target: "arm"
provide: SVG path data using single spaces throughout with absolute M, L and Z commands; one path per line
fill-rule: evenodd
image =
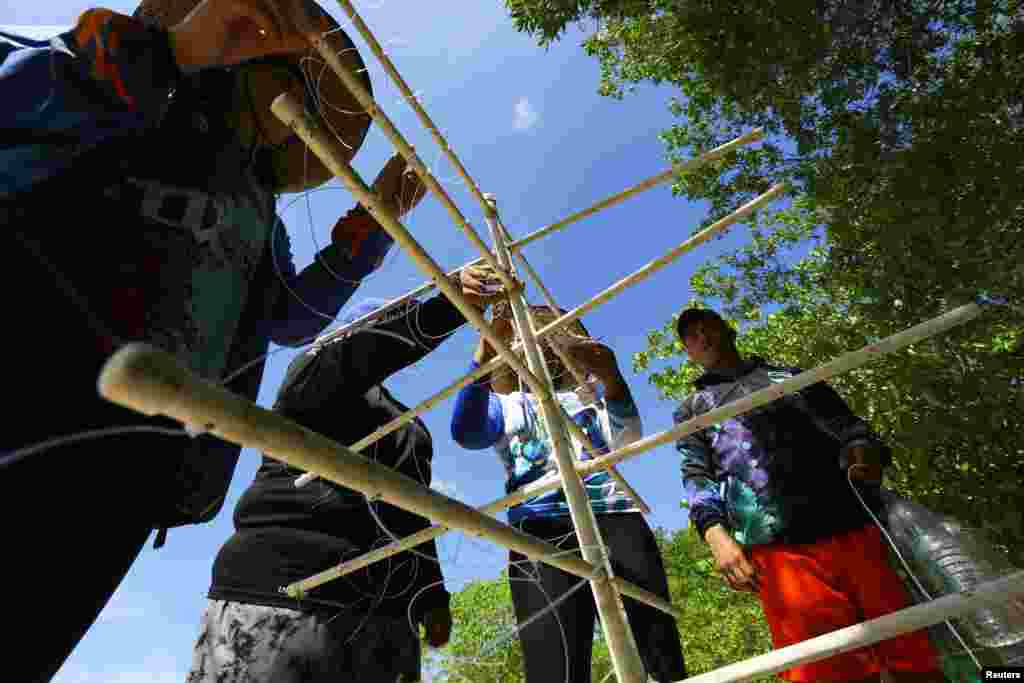
M 677 449 L 681 455 L 681 468 L 685 494 L 690 510 L 690 519 L 700 535 L 709 546 L 721 576 L 733 590 L 757 592 L 759 586 L 758 570 L 747 557 L 743 549 L 732 536 L 727 519 L 726 505 L 719 492 L 718 472 L 713 457 L 713 447 L 703 430 L 680 439 L 677 443 Z M 674 420 L 678 425 L 696 416 L 694 405 L 697 396 L 691 395 L 681 405 L 674 415 Z
M 704 431 L 686 436 L 677 442 L 676 447 L 681 457 L 680 464 L 684 493 L 689 509 L 690 520 L 703 539 L 709 529 L 717 525 L 728 528 L 726 505 L 719 492 L 718 472 L 713 457 L 712 447 Z M 683 401 L 679 409 L 673 414 L 674 422 L 678 425 L 695 417 L 697 413 L 694 409 L 695 396 L 692 395 Z
M 301 410 L 306 401 L 321 403 L 339 390 L 348 395 L 360 395 L 398 371 L 420 360 L 437 347 L 465 322 L 460 312 L 441 294 L 423 303 L 398 309 L 376 325 L 329 343 L 322 348 L 298 356 L 290 368 L 278 396 L 277 407 L 287 403 L 287 410 Z
M 276 271 L 280 278 L 281 288 L 270 324 L 270 338 L 274 343 L 284 346 L 298 346 L 318 335 L 333 319 L 358 288 L 362 280 L 379 267 L 394 242 L 389 234 L 378 226 L 358 205 L 338 223 L 349 227 L 354 222 L 367 223 L 361 239 L 355 242 L 336 240 L 316 254 L 313 262 L 297 274 L 293 263 L 288 235 L 284 223 L 278 220 L 273 233 L 272 254 Z
M 505 433 L 503 409 L 500 399 L 491 391 L 486 377 L 463 388 L 458 395 L 451 424 L 451 432 L 453 440 L 464 448 L 471 450 L 481 450 L 494 446 Z M 470 367 L 470 372 L 480 367 L 480 363 L 473 361 Z
M 103 9 L 91 9 L 80 16 L 75 28 L 45 43 L 0 35 L 0 84 L 6 104 L 0 111 L 0 168 L 8 169 L 0 196 L 24 190 L 68 168 L 81 154 L 111 138 L 141 131 L 159 122 L 167 105 L 169 93 L 181 76 L 166 32 L 148 27 L 132 18 Z
M 640 439 L 643 435 L 642 421 L 628 386 L 623 380 L 621 389 L 615 395 L 619 398 L 610 398 L 606 384 L 605 399 L 611 432 L 610 446 L 611 450 L 615 450 Z

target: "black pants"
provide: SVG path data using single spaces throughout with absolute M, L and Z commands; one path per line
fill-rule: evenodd
M 520 631 L 519 636 L 523 652 L 527 683 L 591 683 L 591 652 L 596 612 L 592 590 L 588 586 L 577 591 L 557 608 Z M 669 593 L 666 575 L 654 535 L 640 513 L 597 515 L 600 532 L 611 556 L 613 570 L 616 575 L 668 600 Z M 686 677 L 685 665 L 675 621 L 672 617 L 623 595 L 627 616 L 648 675 L 658 681 L 676 681 Z M 544 563 L 531 562 L 516 552 L 510 551 L 510 585 L 517 621 L 520 625 L 574 587 L 581 579 Z M 519 525 L 524 532 L 556 543 L 563 551 L 579 548 L 569 517 L 525 521 Z M 565 671 L 567 655 L 569 671 Z
M 3 431 L 0 445 L 0 585 L 4 586 L 4 612 L 15 617 L 4 626 L 4 651 L 18 655 L 6 658 L 2 679 L 24 683 L 44 683 L 50 681 L 95 620 L 132 565 L 153 529 L 156 509 L 163 504 L 160 485 L 186 438 L 145 434 L 106 437 L 50 449 L 15 459 L 9 455 L 44 440 L 104 427 L 127 425 L 173 426 L 169 421 L 149 420 L 132 411 L 112 405 L 99 397 L 95 384 L 104 359 L 92 328 L 45 271 L 7 235 L 0 242 L 7 248 L 8 265 L 0 277 L 6 311 L 6 328 L 0 340 L 5 366 Z M 66 230 L 101 229 L 101 225 L 85 223 Z

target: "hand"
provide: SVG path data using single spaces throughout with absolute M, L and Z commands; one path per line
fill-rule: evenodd
M 725 528 L 719 524 L 710 528 L 706 531 L 705 536 L 717 564 L 719 571 L 724 579 L 733 590 L 744 592 L 756 592 L 759 588 L 757 568 L 750 562 L 741 546 L 736 542 Z
M 511 317 L 493 316 L 490 323 L 496 335 L 508 344 L 514 336 L 513 324 Z M 474 361 L 479 365 L 483 365 L 498 354 L 487 340 L 481 337 L 474 355 Z
M 603 382 L 607 384 L 621 377 L 614 352 L 607 346 L 594 340 L 570 338 L 564 348 L 567 354 L 580 369 L 594 375 Z
M 325 16 L 314 13 L 313 4 L 304 0 L 203 0 L 183 21 L 169 29 L 172 47 L 176 60 L 183 71 L 189 72 L 211 67 L 229 66 L 257 58 L 296 53 L 311 49 L 313 37 L 328 31 L 330 27 Z
M 426 185 L 412 169 L 408 167 L 407 161 L 399 154 L 395 154 L 388 161 L 376 177 L 371 187 L 372 191 L 389 207 L 396 217 L 400 218 L 408 213 L 420 203 L 425 196 L 427 191 Z
M 449 642 L 453 622 L 451 613 L 449 607 L 438 607 L 427 611 L 423 616 L 423 623 L 425 631 L 425 640 L 432 648 L 441 648 Z
M 493 268 L 486 264 L 480 264 L 467 267 L 459 272 L 459 282 L 464 296 L 478 309 L 483 310 L 496 300 L 507 298 L 507 294 L 500 280 L 497 276 Z
M 850 464 L 848 469 L 849 475 L 852 480 L 874 485 L 880 484 L 883 476 L 882 467 L 877 456 L 877 451 L 868 449 L 863 446 L 857 446 L 850 449 L 849 458 Z

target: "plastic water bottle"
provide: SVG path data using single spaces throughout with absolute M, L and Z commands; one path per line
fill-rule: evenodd
M 914 574 L 933 598 L 969 589 L 1012 572 L 1014 568 L 977 530 L 965 528 L 956 519 L 938 515 L 918 504 L 884 490 L 880 493 L 884 504 L 883 522 Z M 963 616 L 954 622 L 962 627 L 958 629 L 972 647 L 982 651 L 975 653 L 985 665 L 1006 665 L 1024 655 L 1024 608 L 1007 600 L 1006 606 L 988 606 Z M 947 655 L 961 654 L 963 649 L 944 626 L 928 629 L 937 648 Z M 915 588 L 912 593 L 923 599 Z
M 1015 570 L 1003 554 L 998 552 L 979 530 L 964 528 L 960 522 L 950 517 L 943 517 L 942 527 L 962 549 L 962 559 L 951 557 L 945 572 L 960 590 L 972 588 L 981 583 L 1004 576 Z M 1024 642 L 1024 609 L 1019 598 L 1016 607 L 1008 599 L 1006 605 L 979 610 L 966 624 L 976 642 L 985 647 L 1000 649 Z

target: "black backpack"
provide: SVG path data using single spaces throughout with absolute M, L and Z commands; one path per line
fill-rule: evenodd
M 188 178 L 193 168 L 202 167 L 201 154 L 221 148 L 228 130 L 210 112 L 223 111 L 221 99 L 230 86 L 226 74 L 206 73 L 181 86 L 174 95 L 166 117 L 159 130 L 144 134 L 145 145 L 135 136 L 109 141 L 82 154 L 71 168 L 12 199 L 0 202 L 2 213 L 10 218 L 14 228 L 23 221 L 33 226 L 39 211 L 51 211 L 54 197 L 98 195 L 125 172 L 177 186 L 179 178 Z M 205 434 L 182 440 L 181 456 L 167 485 L 154 492 L 156 508 L 153 525 L 158 531 L 154 547 L 159 548 L 164 544 L 168 528 L 211 522 L 223 507 L 240 455 L 240 447 Z M 255 399 L 262 377 L 263 363 L 256 363 L 226 384 L 230 391 Z M 244 338 L 236 338 L 229 353 L 228 369 L 241 368 L 265 352 Z M 0 145 L 52 144 L 56 153 L 61 146 L 79 144 L 72 135 L 46 137 L 5 136 Z M 243 311 L 238 330 L 251 329 L 252 324 L 266 317 L 269 297 L 251 297 Z M 118 202 L 118 214 L 139 216 L 141 196 L 127 195 Z M 267 241 L 267 251 L 253 277 L 255 282 L 273 282 L 273 271 Z M 29 256 L 46 258 L 45 250 L 26 229 L 23 241 Z

